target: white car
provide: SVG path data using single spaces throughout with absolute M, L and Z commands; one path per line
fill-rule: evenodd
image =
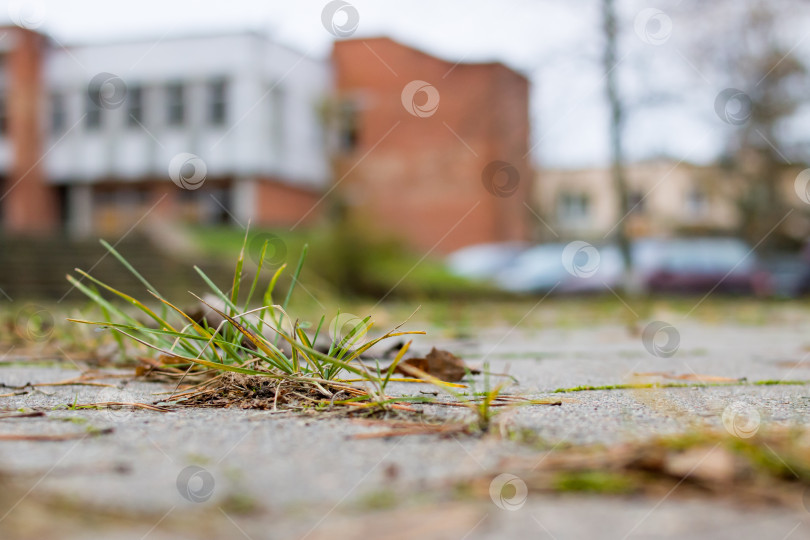
M 446 260 L 446 264 L 450 272 L 460 277 L 478 280 L 486 280 L 490 279 L 502 270 L 512 264 L 521 253 L 530 246 L 524 242 L 505 242 L 503 243 L 491 243 L 474 245 L 462 248 L 449 255 Z
M 498 272 L 494 279 L 495 284 L 503 290 L 513 292 L 541 292 L 548 291 L 557 287 L 570 276 L 564 267 L 562 260 L 565 244 L 543 244 L 531 248 L 520 254 L 509 266 Z

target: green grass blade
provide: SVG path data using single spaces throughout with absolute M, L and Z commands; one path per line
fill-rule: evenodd
M 114 247 L 104 240 L 100 238 L 100 242 L 104 248 L 116 258 L 125 268 L 149 290 L 154 292 L 159 298 L 164 298 L 153 285 L 128 262 Z M 164 307 L 162 314 L 164 318 L 168 315 Z
M 325 319 L 325 315 L 322 315 L 318 325 L 315 332 L 312 342 L 313 344 L 316 343 Z
M 235 306 L 238 302 L 239 292 L 241 283 L 244 260 L 245 249 L 249 232 L 249 226 L 245 232 L 243 243 L 237 260 L 231 291 L 231 303 Z
M 274 357 L 279 361 L 286 361 L 283 356 L 278 357 L 279 353 L 278 348 L 274 347 L 260 334 L 256 334 L 240 322 L 209 304 L 203 300 L 197 297 L 199 301 L 203 303 L 225 319 L 251 343 L 255 346 L 262 352 L 269 356 Z M 292 366 L 287 363 L 287 370 L 294 371 Z
M 253 280 L 246 300 L 244 306 L 243 311 L 247 311 L 249 307 L 251 301 L 261 275 L 267 248 L 269 242 L 270 241 L 266 240 L 263 245 L 261 251 L 260 256 L 255 275 Z
M 218 287 L 213 282 L 204 272 L 204 271 L 197 266 L 194 266 L 195 271 L 202 277 L 205 282 L 217 297 L 221 299 L 229 309 L 233 310 L 234 314 L 238 312 L 236 307 L 231 301 L 229 297 Z
M 170 323 L 136 299 L 104 283 L 79 269 L 75 269 L 79 274 L 108 291 L 123 299 L 131 305 L 135 306 L 161 325 L 171 329 L 173 329 Z
M 133 267 L 116 249 L 103 239 L 100 239 L 100 243 L 135 277 L 149 290 L 153 291 L 158 297 L 163 298 L 154 286 Z
M 388 383 L 397 366 L 407 352 L 409 348 L 413 341 L 408 341 L 400 350 L 389 367 L 387 371 L 386 376 L 382 384 L 382 389 L 384 390 Z
M 308 243 L 303 246 L 302 252 L 299 258 L 298 263 L 285 299 L 283 303 L 282 302 L 282 307 L 286 310 L 292 295 L 294 289 L 298 281 L 308 250 Z
M 263 330 L 264 323 L 263 319 L 266 311 L 270 312 L 272 320 L 278 324 L 273 307 L 274 303 L 272 297 L 277 282 L 281 274 L 286 267 L 286 263 L 283 264 L 277 269 L 268 285 L 263 297 L 263 302 L 266 307 L 267 305 L 267 310 L 261 312 L 259 319 L 259 330 Z
M 122 363 L 126 360 L 126 347 L 122 336 L 118 332 L 113 332 L 113 337 L 118 347 L 119 353 L 119 358 Z M 111 314 L 109 309 L 102 305 L 99 305 L 99 307 L 105 320 L 112 324 L 112 319 Z M 93 287 L 93 291 L 97 294 L 99 294 L 97 289 Z

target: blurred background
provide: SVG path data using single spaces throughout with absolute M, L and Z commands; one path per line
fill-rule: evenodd
M 122 5 L 98 0 L 0 2 L 0 239 L 0 301 L 35 298 L 61 301 L 78 295 L 63 278 L 77 266 L 124 290 L 138 287 L 96 241 L 104 237 L 162 290 L 186 294 L 197 263 L 226 284 L 247 229 L 250 262 L 268 242 L 271 266 L 294 264 L 305 242 L 311 245 L 306 279 L 310 296 L 333 295 L 382 300 L 398 298 L 508 298 L 517 295 L 603 294 L 608 297 L 729 294 L 766 298 L 794 298 L 810 293 L 810 136 L 805 127 L 810 119 L 808 5 L 798 0 L 648 2 L 629 0 L 416 1 L 397 6 L 368 1 L 232 1 L 221 5 L 189 0 Z

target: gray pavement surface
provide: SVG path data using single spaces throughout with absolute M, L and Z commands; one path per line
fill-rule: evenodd
M 529 495 L 521 509 L 502 510 L 487 496 L 460 495 L 453 490 L 460 480 L 507 472 L 498 469 L 503 457 L 538 453 L 525 445 L 493 438 L 419 436 L 357 440 L 350 436 L 383 429 L 347 419 L 322 419 L 302 414 L 239 410 L 183 409 L 167 413 L 138 410 L 66 410 L 65 405 L 101 401 L 158 401 L 169 386 L 134 381 L 118 389 L 81 386 L 41 387 L 30 394 L 0 398 L 0 410 L 45 410 L 44 418 L 0 419 L 0 434 L 79 434 L 81 438 L 60 442 L 0 441 L 0 470 L 10 473 L 18 492 L 0 506 L 0 538 L 337 538 L 356 535 L 366 538 L 759 538 L 794 539 L 810 537 L 810 512 L 797 503 L 796 508 L 741 507 L 728 501 L 692 500 L 671 493 L 662 498 Z M 626 383 L 633 373 L 697 374 L 758 380 L 810 380 L 810 337 L 800 319 L 791 324 L 748 326 L 700 323 L 679 323 L 680 346 L 672 358 L 656 357 L 622 325 L 578 329 L 552 328 L 534 331 L 492 328 L 467 341 L 421 337 L 414 346 L 426 350 L 434 345 L 455 352 L 474 365 L 488 361 L 493 372 L 509 372 L 519 381 L 506 391 L 532 397 L 565 397 L 563 406 L 530 406 L 506 411 L 500 419 L 507 426 L 532 429 L 551 446 L 561 442 L 611 444 L 710 425 L 722 428 L 721 414 L 732 403 L 744 403 L 757 409 L 763 424 L 806 426 L 810 417 L 810 385 L 741 386 L 553 393 L 558 388 Z M 51 495 L 92 512 L 101 508 L 108 518 L 90 521 L 49 518 L 52 529 L 28 530 L 19 526 L 28 503 Z M 0 381 L 8 386 L 65 380 L 80 373 L 67 361 L 62 368 L 0 363 Z M 425 413 L 464 416 L 465 411 L 427 405 Z M 391 392 L 411 393 L 432 388 L 399 383 Z M 111 434 L 91 436 L 91 430 L 113 428 Z

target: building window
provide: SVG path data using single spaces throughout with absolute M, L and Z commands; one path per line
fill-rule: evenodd
M 589 219 L 590 213 L 590 201 L 588 196 L 584 194 L 569 193 L 565 193 L 560 196 L 559 203 L 558 213 L 560 221 L 565 224 L 573 225 L 586 223 Z
M 227 85 L 225 80 L 217 80 L 209 83 L 208 88 L 208 122 L 212 125 L 223 125 L 226 121 L 226 112 L 227 106 L 226 101 Z
M 640 214 L 644 212 L 645 208 L 645 197 L 643 193 L 635 191 L 628 194 L 627 199 L 627 206 L 628 212 L 633 213 Z
M 351 152 L 357 147 L 359 140 L 358 111 L 356 104 L 352 101 L 344 101 L 339 105 L 337 123 L 338 121 L 338 147 L 340 152 Z
M 701 189 L 693 186 L 688 192 L 686 196 L 686 208 L 690 217 L 703 217 L 708 213 L 709 207 L 709 202 L 707 194 Z
M 64 132 L 67 127 L 67 106 L 66 99 L 64 94 L 54 93 L 51 97 L 51 129 L 53 133 L 58 134 Z
M 126 106 L 127 114 L 127 125 L 130 127 L 135 127 L 140 126 L 143 122 L 144 113 L 143 106 L 143 89 L 139 86 L 129 86 L 127 94 L 127 102 Z
M 90 88 L 85 95 L 85 125 L 88 130 L 96 130 L 101 127 L 102 117 L 102 109 L 95 103 L 91 97 L 91 95 L 99 95 L 101 91 L 100 87 L 95 88 Z
M 180 83 L 167 85 L 167 123 L 171 126 L 178 126 L 183 124 L 185 120 L 185 87 Z

